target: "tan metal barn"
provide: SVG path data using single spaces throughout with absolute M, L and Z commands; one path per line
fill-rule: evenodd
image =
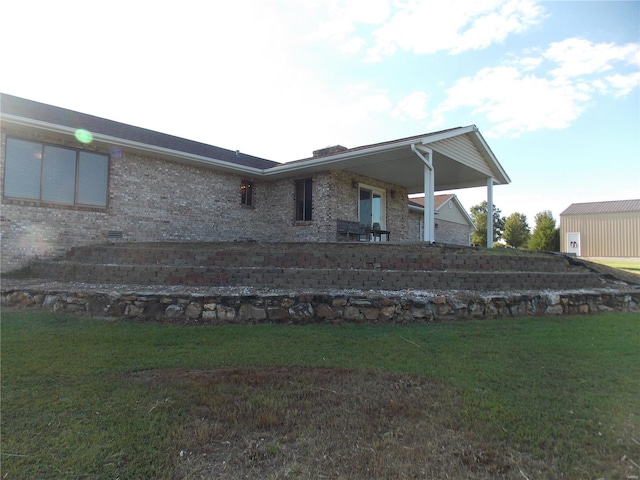
M 560 214 L 560 228 L 561 252 L 571 253 L 584 257 L 640 257 L 640 199 L 628 200 L 582 203 L 576 203 L 571 205 Z

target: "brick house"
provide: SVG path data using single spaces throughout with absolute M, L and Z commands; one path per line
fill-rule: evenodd
M 391 241 L 415 241 L 418 234 L 412 230 L 407 196 L 423 192 L 428 201 L 424 211 L 422 239 L 433 243 L 435 226 L 434 191 L 486 186 L 490 206 L 493 186 L 511 182 L 475 125 L 348 149 L 338 146 L 313 152 L 313 157 L 285 164 L 1 93 L 0 109 L 2 201 L 1 236 L 2 270 L 7 271 L 25 265 L 31 258 L 60 255 L 73 246 L 119 241 L 261 241 L 336 242 L 338 218 L 370 225 L 374 223 L 391 232 Z
M 434 200 L 435 218 L 434 233 L 435 242 L 448 244 L 469 246 L 471 233 L 475 230 L 475 224 L 458 198 L 455 194 L 443 194 L 441 195 L 435 195 Z M 419 197 L 409 198 L 410 225 L 410 234 L 413 239 L 420 240 L 423 229 L 424 213 L 424 196 Z

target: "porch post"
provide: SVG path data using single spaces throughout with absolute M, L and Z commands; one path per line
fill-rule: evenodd
M 434 229 L 435 225 L 434 214 L 434 193 L 435 188 L 433 162 L 433 151 L 421 144 L 418 149 L 415 144 L 411 145 L 412 151 L 424 162 L 424 190 L 425 194 L 424 209 L 424 225 L 423 240 L 434 244 Z
M 434 175 L 433 168 L 425 164 L 424 171 L 425 198 L 424 207 L 424 240 L 434 244 L 435 239 L 434 232 L 435 221 L 434 218 Z
M 493 216 L 494 212 L 493 207 L 493 178 L 489 177 L 487 180 L 487 244 L 487 248 L 493 248 Z

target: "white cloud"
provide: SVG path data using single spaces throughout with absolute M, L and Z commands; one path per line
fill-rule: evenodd
M 354 37 L 342 44 L 339 48 L 340 51 L 347 54 L 356 54 L 360 52 L 366 45 L 366 41 L 360 37 Z
M 517 136 L 524 132 L 545 128 L 565 128 L 582 113 L 590 96 L 577 86 L 567 82 L 524 74 L 516 68 L 509 66 L 481 69 L 475 76 L 458 80 L 455 85 L 446 91 L 447 99 L 435 110 L 434 121 L 440 123 L 445 113 L 455 109 L 466 107 L 472 109 L 472 115 L 483 115 L 494 125 L 486 133 L 487 137 L 503 136 Z
M 614 90 L 613 94 L 617 97 L 622 97 L 627 95 L 634 89 L 640 87 L 640 72 L 636 72 L 631 74 L 625 75 L 618 74 L 605 77 L 605 79 Z
M 640 44 L 635 43 L 622 45 L 607 43 L 593 43 L 585 39 L 572 38 L 553 43 L 537 57 L 533 56 L 511 59 L 502 66 L 481 69 L 475 75 L 457 80 L 453 86 L 446 90 L 446 99 L 435 109 L 430 126 L 437 127 L 443 125 L 446 113 L 462 108 L 470 108 L 472 115 L 481 115 L 494 125 L 486 132 L 487 136 L 517 136 L 524 132 L 546 128 L 557 129 L 566 128 L 584 112 L 598 94 L 619 97 L 625 96 L 640 85 L 640 74 L 635 67 L 639 58 Z M 604 72 L 617 72 L 608 75 Z
M 455 54 L 465 51 L 483 49 L 495 42 L 503 42 L 510 34 L 523 32 L 540 22 L 544 15 L 544 9 L 534 0 L 489 0 L 470 2 L 466 0 L 450 0 L 446 2 L 412 1 L 399 5 L 391 19 L 373 32 L 375 44 L 368 52 L 368 60 L 379 61 L 384 57 L 393 55 L 398 49 L 423 54 L 445 51 Z
M 557 68 L 553 69 L 550 74 L 559 77 L 573 77 L 605 72 L 613 69 L 613 62 L 622 62 L 628 65 L 640 67 L 640 43 L 631 43 L 623 45 L 618 45 L 611 43 L 601 43 L 595 44 L 588 40 L 580 38 L 570 38 L 559 42 L 555 42 L 542 54 L 545 58 L 558 64 Z
M 389 0 L 334 0 L 328 4 L 328 19 L 319 23 L 310 35 L 311 39 L 322 40 L 328 40 L 338 45 L 339 49 L 345 53 L 358 53 L 366 41 L 362 38 L 349 38 L 358 24 L 371 25 L 378 25 L 382 23 L 388 18 L 390 11 Z
M 425 92 L 417 91 L 410 94 L 398 102 L 392 113 L 393 116 L 403 119 L 418 120 L 423 120 L 428 116 L 427 107 L 428 96 Z

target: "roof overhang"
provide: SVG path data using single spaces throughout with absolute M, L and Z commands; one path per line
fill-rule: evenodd
M 265 169 L 255 168 L 226 161 L 108 135 L 93 131 L 93 142 L 107 149 L 117 146 L 133 152 L 177 162 L 256 178 L 275 179 L 306 175 L 323 171 L 340 171 L 368 177 L 405 188 L 409 194 L 424 192 L 424 162 L 412 151 L 412 146 L 426 146 L 434 152 L 432 160 L 435 173 L 435 191 L 486 186 L 490 177 L 495 185 L 511 183 L 509 178 L 476 127 L 472 125 L 383 143 L 354 148 L 332 155 L 279 164 Z M 8 114 L 2 114 L 2 122 L 21 128 L 30 128 L 75 138 L 75 128 Z
M 109 151 L 115 146 L 123 148 L 133 153 L 152 156 L 170 161 L 232 173 L 258 176 L 262 174 L 263 170 L 233 163 L 209 157 L 192 154 L 171 149 L 98 133 L 92 131 L 92 143 Z M 74 139 L 77 129 L 70 127 L 2 113 L 2 122 L 18 128 L 27 128 L 52 133 Z
M 424 192 L 424 163 L 412 150 L 412 145 L 428 146 L 433 152 L 433 163 L 435 174 L 435 191 L 486 186 L 488 178 L 493 178 L 494 185 L 507 184 L 511 181 L 474 125 L 432 134 L 351 149 L 337 154 L 279 165 L 264 171 L 265 178 L 282 178 L 290 176 L 322 171 L 343 171 L 372 178 L 404 187 L 409 194 Z

